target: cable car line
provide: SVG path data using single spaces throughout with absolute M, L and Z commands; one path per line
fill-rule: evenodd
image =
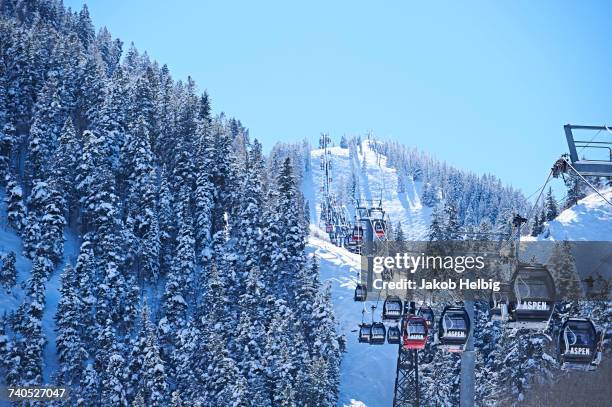
M 595 192 L 607 203 L 612 206 L 612 202 L 611 202 L 602 194 L 587 180 L 584 177 L 569 161 L 564 158 L 563 158 L 566 162 L 567 164 L 581 179 Z

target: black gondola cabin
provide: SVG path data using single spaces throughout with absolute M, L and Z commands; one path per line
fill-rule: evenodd
M 438 331 L 438 338 L 439 346 L 442 348 L 452 352 L 459 352 L 463 351 L 467 342 L 470 332 L 470 325 L 471 321 L 467 312 L 464 307 L 448 306 L 444 308 L 444 309 L 440 317 Z
M 558 340 L 558 353 L 559 361 L 563 369 L 588 370 L 595 370 L 601 357 L 599 346 L 600 342 L 598 337 L 598 333 L 595 326 L 591 320 L 587 318 L 570 318 L 565 320 L 560 330 Z
M 547 328 L 554 309 L 555 289 L 555 285 L 552 276 L 545 266 L 541 265 L 528 265 L 520 264 L 511 282 L 511 297 L 508 306 L 509 320 L 508 325 L 513 328 L 543 329 Z
M 402 300 L 397 296 L 388 296 L 385 300 L 383 306 L 383 320 L 388 321 L 396 321 L 400 319 L 402 314 Z
M 354 301 L 361 302 L 366 301 L 367 297 L 367 288 L 366 286 L 361 284 L 357 284 L 354 294 Z

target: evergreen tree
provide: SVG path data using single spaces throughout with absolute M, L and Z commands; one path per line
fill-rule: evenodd
M 7 206 L 7 217 L 8 223 L 18 234 L 22 231 L 26 224 L 26 210 L 23 201 L 23 190 L 9 173 L 7 180 L 5 201 Z
M 447 240 L 459 239 L 460 222 L 455 205 L 449 202 L 445 202 L 444 212 L 446 216 L 445 228 L 445 236 Z
M 46 341 L 42 328 L 42 318 L 45 305 L 44 284 L 47 275 L 49 274 L 51 266 L 49 261 L 43 258 L 36 258 L 33 263 L 31 276 L 28 282 L 27 297 L 19 311 L 20 315 L 19 319 L 20 323 L 16 329 L 21 336 L 19 349 L 22 349 L 20 368 L 21 384 L 34 386 L 42 384 L 43 355 L 43 351 Z
M 90 17 L 88 8 L 86 4 L 84 4 L 78 15 L 76 27 L 76 32 L 84 47 L 86 50 L 93 43 L 95 35 L 93 24 Z
M 34 118 L 30 132 L 29 146 L 28 147 L 29 154 L 27 162 L 26 175 L 27 185 L 31 185 L 33 181 L 45 181 L 49 178 L 51 161 L 49 159 L 54 152 L 56 143 L 59 136 L 64 119 L 57 87 L 58 83 L 56 75 L 52 73 L 47 80 L 37 101 Z
M 134 396 L 140 394 L 144 398 L 144 393 L 143 384 L 144 386 L 143 371 L 144 359 L 148 338 L 154 334 L 154 328 L 150 320 L 150 311 L 146 296 L 140 309 L 140 323 L 136 328 L 136 335 L 131 341 L 130 346 L 129 363 L 127 369 L 128 398 L 134 398 Z
M 143 381 L 144 398 L 147 406 L 158 407 L 162 407 L 167 405 L 168 394 L 168 387 L 164 365 L 160 355 L 159 349 L 157 345 L 157 339 L 152 330 L 148 336 L 144 350 L 144 355 L 142 369 Z
M 255 139 L 246 163 L 245 174 L 242 188 L 243 194 L 240 201 L 239 211 L 237 215 L 240 220 L 236 225 L 239 234 L 238 239 L 238 243 L 239 247 L 244 254 L 244 266 L 247 270 L 258 263 L 262 246 L 262 237 L 263 220 L 262 222 L 264 200 L 262 184 L 263 172 L 263 159 L 261 149 L 261 144 Z
M 406 237 L 405 237 L 401 223 L 402 222 L 398 222 L 395 229 L 395 233 L 394 240 L 398 242 L 402 242 L 406 241 Z
M 76 174 L 79 157 L 80 145 L 71 119 L 69 117 L 65 122 L 60 134 L 58 147 L 53 158 L 52 179 L 52 183 L 56 189 L 62 193 L 65 203 L 65 211 L 64 216 L 69 222 L 76 213 L 78 202 L 78 196 L 76 188 Z
M 340 147 L 345 149 L 348 148 L 348 141 L 345 135 L 344 134 L 341 138 L 340 143 Z
M 102 381 L 101 386 L 102 391 L 101 400 L 101 406 L 128 406 L 126 395 L 125 382 L 125 359 L 118 353 L 115 352 L 110 355 L 105 372 L 105 377 Z
M 202 119 L 197 122 L 196 132 L 197 142 L 196 176 L 195 185 L 195 207 L 196 245 L 201 253 L 204 250 L 208 250 L 211 243 L 212 233 L 212 217 L 213 203 L 215 191 L 212 178 L 213 177 L 212 170 L 215 161 L 214 152 L 214 146 L 211 134 L 210 124 L 208 120 Z
M 172 262 L 173 252 L 175 247 L 176 235 L 176 218 L 173 195 L 170 189 L 169 182 L 165 170 L 162 170 L 161 177 L 161 182 L 159 191 L 158 208 L 157 212 L 159 217 L 158 225 L 159 229 L 160 251 L 160 273 L 164 275 L 170 270 Z
M 97 276 L 96 263 L 92 246 L 90 242 L 85 240 L 81 245 L 75 268 L 77 277 L 77 288 L 76 295 L 80 302 L 81 309 L 80 314 L 81 334 L 81 338 L 91 338 L 97 336 L 97 330 L 95 316 L 96 298 L 94 294 L 96 292 L 94 287 L 98 283 Z M 89 354 L 94 354 L 95 344 L 89 341 L 87 349 Z
M 71 396 L 76 399 L 76 405 L 85 407 L 87 406 L 98 405 L 100 402 L 100 393 L 101 385 L 98 373 L 97 373 L 92 363 L 88 363 L 83 374 L 83 377 L 81 381 L 79 394 Z
M 582 180 L 578 176 L 573 173 L 568 173 L 564 179 L 565 184 L 567 189 L 567 195 L 564 207 L 566 209 L 576 204 L 578 201 L 586 196 Z
M 555 219 L 559 213 L 555 199 L 552 193 L 552 188 L 549 188 L 545 199 L 546 213 L 546 221 L 551 221 Z
M 7 290 L 11 290 L 15 286 L 17 277 L 17 272 L 15 267 L 16 257 L 15 252 L 11 251 L 2 256 L 1 261 L 2 263 L 0 269 L 0 285 Z
M 56 344 L 59 362 L 61 366 L 60 375 L 60 382 L 69 386 L 75 385 L 80 383 L 83 364 L 88 355 L 84 345 L 81 333 L 81 325 L 83 321 L 82 314 L 83 309 L 81 300 L 78 294 L 78 279 L 75 268 L 68 264 L 64 269 L 62 279 L 61 296 L 55 317 L 57 333 Z
M 431 217 L 431 223 L 429 229 L 429 241 L 441 241 L 446 238 L 446 234 L 444 228 L 444 224 L 445 224 L 442 212 L 438 206 L 436 206 L 433 211 Z

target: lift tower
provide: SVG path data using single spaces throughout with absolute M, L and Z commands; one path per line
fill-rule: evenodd
M 400 341 L 398 353 L 394 394 L 393 407 L 417 407 L 420 405 L 419 370 L 418 351 L 415 349 L 408 349 L 404 348 L 402 341 Z M 415 304 L 411 301 L 409 313 L 404 315 L 405 318 L 415 314 Z

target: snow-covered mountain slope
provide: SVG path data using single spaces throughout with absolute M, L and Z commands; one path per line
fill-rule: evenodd
M 362 143 L 360 148 L 356 148 L 352 157 L 348 148 L 332 147 L 327 150 L 331 152 L 332 168 L 332 180 L 330 189 L 347 208 L 350 215 L 354 216 L 354 209 L 350 191 L 354 176 L 357 186 L 358 195 L 361 200 L 378 202 L 382 199 L 384 209 L 394 228 L 400 222 L 407 239 L 416 240 L 424 239 L 427 235 L 430 222 L 431 209 L 421 204 L 420 196 L 422 189 L 422 182 L 416 182 L 408 178 L 402 180 L 403 192 L 398 192 L 398 175 L 395 169 L 387 167 L 387 158 L 382 155 L 377 155 L 370 147 L 370 141 L 366 139 Z M 320 217 L 320 203 L 322 199 L 321 185 L 324 175 L 320 168 L 319 162 L 324 150 L 319 149 L 311 151 L 311 171 L 305 173 L 304 186 L 303 190 L 306 198 L 311 204 L 311 219 L 313 223 L 318 224 Z
M 320 260 L 321 280 L 331 282 L 334 309 L 341 333 L 345 335 L 348 344 L 341 367 L 339 406 L 387 406 L 392 404 L 397 354 L 397 346 L 369 346 L 357 343 L 357 330 L 363 316 L 367 322 L 371 320 L 371 310 L 367 307 L 363 315 L 364 305 L 353 301 L 353 292 L 359 277 L 360 257 L 325 240 L 327 235 L 317 227 L 320 219 L 320 203 L 324 197 L 321 188 L 324 175 L 319 163 L 324 150 L 318 149 L 311 152 L 311 171 L 305 172 L 302 190 L 310 205 L 312 225 L 308 248 L 309 253 L 315 253 Z M 398 175 L 395 169 L 387 168 L 386 157 L 377 154 L 370 148 L 369 141 L 365 139 L 360 148 L 355 149 L 355 154 L 350 154 L 348 148 L 331 147 L 332 174 L 331 191 L 346 206 L 350 216 L 355 215 L 350 191 L 353 180 L 358 184 L 356 189 L 361 200 L 378 202 L 382 197 L 383 207 L 394 228 L 399 221 L 405 234 L 412 241 L 427 237 L 431 211 L 419 201 L 422 185 L 410 179 L 403 180 L 404 192 L 398 193 Z
M 573 206 L 560 213 L 555 220 L 548 222 L 547 227 L 543 233 L 536 238 L 530 237 L 523 238 L 525 240 L 548 240 L 557 241 L 561 240 L 578 241 L 608 241 L 612 240 L 612 206 L 596 193 L 592 193 Z M 612 202 L 612 188 L 608 188 L 600 192 L 608 201 Z
M 64 259 L 56 268 L 45 285 L 45 306 L 42 321 L 46 342 L 43 355 L 44 359 L 43 376 L 45 383 L 50 383 L 52 379 L 52 374 L 57 371 L 58 365 L 56 343 L 55 317 L 60 296 L 61 274 L 68 261 L 73 263 L 78 255 L 79 247 L 78 238 L 68 231 L 65 235 L 64 252 Z M 27 281 L 30 275 L 32 267 L 32 262 L 24 256 L 21 238 L 11 229 L 6 224 L 7 218 L 4 192 L 0 192 L 0 254 L 14 252 L 16 256 L 17 284 L 9 291 L 0 288 L 0 315 L 14 311 L 23 303 Z M 4 405 L 0 401 L 0 406 Z
M 320 260 L 321 280 L 331 282 L 334 308 L 341 333 L 347 337 L 347 347 L 341 366 L 339 406 L 387 406 L 392 404 L 397 348 L 392 346 L 368 346 L 357 343 L 357 328 L 362 319 L 363 303 L 354 303 L 352 295 L 359 276 L 359 257 L 329 242 L 325 233 L 318 227 L 320 218 L 320 203 L 323 197 L 321 188 L 323 176 L 319 163 L 323 150 L 312 150 L 311 155 L 311 170 L 304 174 L 303 192 L 310 204 L 311 216 L 311 236 L 309 240 L 308 251 L 317 255 Z M 353 179 L 358 183 L 358 194 L 362 200 L 378 200 L 382 198 L 383 206 L 393 225 L 401 222 L 403 230 L 410 240 L 426 238 L 430 222 L 431 210 L 420 203 L 421 183 L 409 179 L 403 180 L 405 193 L 398 193 L 398 175 L 394 169 L 386 167 L 386 156 L 376 156 L 366 139 L 362 145 L 363 154 L 358 149 L 351 155 L 348 149 L 333 147 L 329 149 L 333 165 L 331 190 L 346 206 L 352 217 L 354 209 L 350 198 Z M 547 232 L 536 238 L 526 236 L 525 240 L 612 240 L 612 207 L 596 194 L 592 194 L 580 201 L 574 206 L 562 212 L 555 220 L 548 223 Z M 602 191 L 608 200 L 612 200 L 612 188 Z M 366 308 L 365 321 L 372 317 Z
M 357 282 L 360 262 L 360 257 L 311 234 L 307 251 L 316 255 L 320 262 L 321 281 L 331 283 L 335 315 L 339 323 L 339 331 L 346 336 L 346 352 L 343 356 L 341 367 L 340 390 L 338 406 L 388 406 L 392 404 L 397 352 L 397 346 L 369 346 L 358 343 L 356 330 L 361 321 L 364 303 L 357 303 L 353 301 L 353 293 Z M 364 317 L 368 322 L 371 318 L 370 309 L 366 309 Z

